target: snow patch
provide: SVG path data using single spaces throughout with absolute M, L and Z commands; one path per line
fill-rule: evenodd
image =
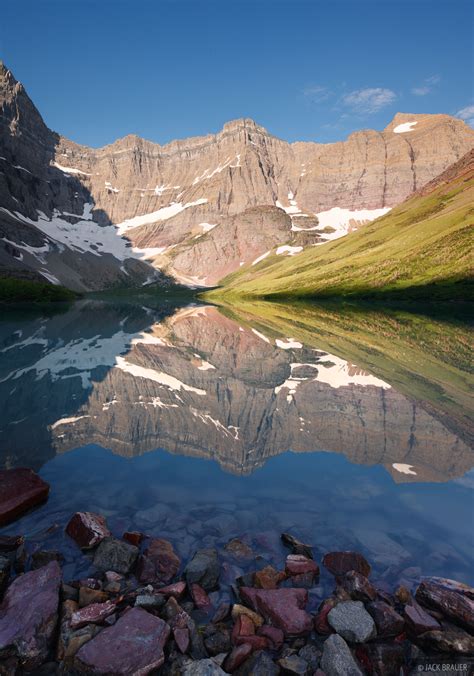
M 353 229 L 357 229 L 358 226 L 365 224 L 388 213 L 391 209 L 388 207 L 377 209 L 369 209 L 353 210 L 337 207 L 315 214 L 317 216 L 319 225 L 315 229 L 323 229 L 326 227 L 334 228 L 334 232 L 328 233 L 322 233 L 327 240 L 334 240 L 346 235 Z
M 116 360 L 115 367 L 125 372 L 137 377 L 153 381 L 167 387 L 172 390 L 177 391 L 185 390 L 200 395 L 205 395 L 207 391 L 190 386 L 184 383 L 173 376 L 153 369 L 140 366 L 129 362 L 123 357 L 117 355 Z
M 276 339 L 275 342 L 278 347 L 285 350 L 290 349 L 300 349 L 303 347 L 302 343 L 298 342 L 291 338 L 286 338 L 286 342 L 280 339 Z
M 410 121 L 412 122 L 403 123 L 399 125 L 396 126 L 393 130 L 393 132 L 398 134 L 401 133 L 406 133 L 412 131 L 413 131 L 413 127 L 417 124 L 417 121 Z
M 255 259 L 251 264 L 252 266 L 255 265 L 265 259 L 271 252 L 272 251 L 268 251 L 266 252 Z
M 417 473 L 413 470 L 413 465 L 406 464 L 402 463 L 393 463 L 392 466 L 395 470 L 401 473 L 409 475 L 415 475 L 415 477 Z
M 68 167 L 61 165 L 57 162 L 53 162 L 51 165 L 67 174 L 75 174 L 87 176 L 91 176 L 93 174 L 87 173 L 85 172 L 76 168 Z
M 277 248 L 276 253 L 277 255 L 281 255 L 286 254 L 291 256 L 295 255 L 303 250 L 303 246 L 297 246 L 295 247 L 287 245 L 284 245 Z
M 116 225 L 119 234 L 122 234 L 130 229 L 168 219 L 191 207 L 202 205 L 209 201 L 205 198 L 201 198 L 195 201 L 187 203 L 175 202 L 154 212 L 134 217 Z

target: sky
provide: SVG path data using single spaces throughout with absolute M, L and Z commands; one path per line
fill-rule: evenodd
M 218 132 L 226 121 L 248 116 L 277 136 L 289 141 L 304 140 L 327 142 L 345 139 L 352 131 L 365 128 L 384 129 L 396 112 L 425 113 L 446 113 L 459 116 L 474 125 L 473 2 L 467 0 L 0 0 L 0 57 L 22 83 L 50 128 L 77 142 L 98 148 L 132 132 L 163 145 L 173 139 Z

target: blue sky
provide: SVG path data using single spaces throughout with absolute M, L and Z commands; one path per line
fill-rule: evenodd
M 80 143 L 99 147 L 131 132 L 163 144 L 173 139 L 218 131 L 226 120 L 249 116 L 283 139 L 328 142 L 345 138 L 352 131 L 362 128 L 383 129 L 397 111 L 459 114 L 474 121 L 472 41 L 472 2 L 465 0 L 94 0 L 1 0 L 0 56 L 24 85 L 50 127 Z

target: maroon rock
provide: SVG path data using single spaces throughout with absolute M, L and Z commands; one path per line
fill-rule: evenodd
M 178 648 L 182 654 L 186 653 L 189 648 L 190 642 L 190 636 L 189 631 L 187 627 L 180 627 L 178 626 L 173 629 L 173 637 L 176 643 Z
M 269 648 L 270 642 L 266 637 L 258 635 L 250 635 L 248 636 L 241 636 L 236 638 L 235 644 L 236 646 L 244 644 L 248 644 L 251 645 L 254 651 L 259 650 L 265 650 Z
M 130 532 L 128 531 L 123 534 L 123 539 L 133 545 L 137 547 L 139 547 L 144 538 L 144 534 L 140 532 L 132 531 Z
M 254 573 L 254 582 L 255 586 L 261 589 L 276 589 L 281 581 L 286 578 L 283 572 L 276 570 L 273 566 L 269 565 Z
M 73 629 L 77 629 L 91 623 L 101 623 L 116 610 L 116 604 L 110 600 L 103 603 L 94 603 L 78 610 L 72 615 L 71 622 L 71 626 Z
M 11 653 L 18 656 L 26 669 L 31 669 L 37 667 L 46 659 L 54 637 L 58 618 L 59 592 L 61 581 L 61 570 L 58 562 L 54 561 L 45 566 L 17 577 L 9 587 L 0 606 L 0 652 Z
M 275 650 L 280 650 L 283 644 L 284 640 L 284 634 L 282 630 L 272 626 L 268 625 L 263 625 L 257 630 L 257 634 L 265 637 L 269 640 L 271 648 Z
M 227 657 L 224 662 L 223 667 L 226 672 L 231 673 L 238 669 L 239 666 L 251 655 L 253 651 L 253 647 L 248 643 L 244 643 L 234 648 L 231 652 Z
M 466 632 L 454 631 L 445 631 L 436 630 L 425 632 L 417 638 L 417 642 L 426 650 L 434 650 L 443 653 L 453 653 L 463 655 L 474 655 L 474 637 Z
M 245 637 L 251 636 L 255 634 L 255 626 L 251 619 L 246 615 L 241 615 L 237 616 L 232 631 L 232 642 L 237 645 L 243 641 L 239 641 L 240 638 Z
M 345 575 L 348 571 L 355 571 L 367 577 L 370 575 L 371 567 L 367 561 L 360 553 L 351 551 L 340 551 L 338 552 L 330 552 L 325 555 L 322 562 L 326 569 L 335 576 L 338 577 Z
M 412 634 L 418 635 L 424 632 L 441 629 L 440 625 L 437 620 L 421 607 L 415 600 L 410 604 L 405 606 L 403 615 L 406 621 L 407 627 Z
M 374 601 L 377 596 L 377 591 L 365 576 L 353 570 L 347 572 L 341 581 L 341 585 L 345 591 L 349 594 L 352 599 L 364 602 Z
M 209 611 L 212 607 L 212 604 L 208 595 L 202 587 L 196 583 L 190 585 L 190 594 L 196 607 L 201 610 Z
M 167 597 L 173 597 L 179 600 L 183 596 L 186 590 L 186 583 L 182 581 L 163 587 L 159 588 L 157 592 Z
M 334 632 L 328 621 L 328 615 L 337 602 L 333 599 L 329 599 L 324 602 L 320 608 L 319 612 L 315 615 L 314 620 L 314 625 L 315 631 L 319 634 L 324 635 L 328 635 Z
M 306 590 L 302 589 L 286 588 L 274 590 L 260 590 L 242 586 L 240 590 L 241 597 L 267 620 L 282 630 L 285 634 L 290 636 L 307 634 L 311 632 L 312 622 L 311 616 L 304 609 L 308 600 L 308 594 Z
M 319 575 L 319 567 L 315 561 L 303 555 L 297 554 L 291 554 L 287 556 L 285 564 L 285 572 L 290 576 L 309 573 L 315 576 Z
M 364 665 L 368 673 L 372 673 L 378 676 L 398 676 L 403 672 L 403 668 L 405 661 L 405 651 L 404 646 L 398 644 L 388 643 L 370 643 L 359 647 L 360 652 L 355 651 L 357 656 Z M 368 666 L 362 656 L 364 650 L 368 660 Z
M 180 559 L 174 551 L 172 544 L 166 540 L 157 538 L 151 540 L 150 544 L 138 562 L 136 574 L 140 582 L 145 583 L 156 583 L 167 584 L 177 573 L 180 566 Z
M 450 580 L 442 578 L 432 577 L 422 581 L 417 590 L 415 596 L 418 602 L 425 606 L 439 611 L 445 616 L 457 623 L 471 630 L 474 630 L 474 589 L 466 585 Z
M 0 527 L 5 525 L 16 519 L 30 509 L 42 503 L 47 500 L 50 488 L 48 483 L 42 480 L 34 471 L 24 468 L 0 470 Z
M 404 629 L 405 622 L 402 616 L 396 612 L 394 608 L 382 601 L 376 601 L 371 603 L 367 604 L 366 608 L 374 620 L 377 630 L 377 637 L 383 637 L 396 636 L 400 634 Z
M 107 526 L 105 518 L 101 515 L 90 512 L 76 512 L 72 517 L 66 527 L 66 533 L 83 549 L 90 549 L 96 546 L 105 538 L 110 536 L 111 534 Z
M 164 663 L 164 656 L 163 649 L 168 639 L 170 632 L 169 626 L 161 619 L 139 608 L 134 608 L 120 617 L 114 625 L 103 630 L 94 638 L 81 647 L 76 656 L 76 663 L 79 668 L 90 673 L 106 675 L 114 674 L 118 676 L 132 674 L 147 676 L 159 668 Z

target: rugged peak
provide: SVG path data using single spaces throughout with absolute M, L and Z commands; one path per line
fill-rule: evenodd
M 258 125 L 255 121 L 250 118 L 237 118 L 239 119 L 232 120 L 224 124 L 222 132 L 227 133 L 237 131 L 243 129 L 250 131 L 254 131 L 261 133 L 268 134 L 268 131 L 262 126 Z
M 457 124 L 464 124 L 458 119 L 446 114 L 442 114 L 408 113 L 398 112 L 384 130 L 385 132 L 406 133 L 422 129 L 433 126 L 442 122 L 453 121 Z

